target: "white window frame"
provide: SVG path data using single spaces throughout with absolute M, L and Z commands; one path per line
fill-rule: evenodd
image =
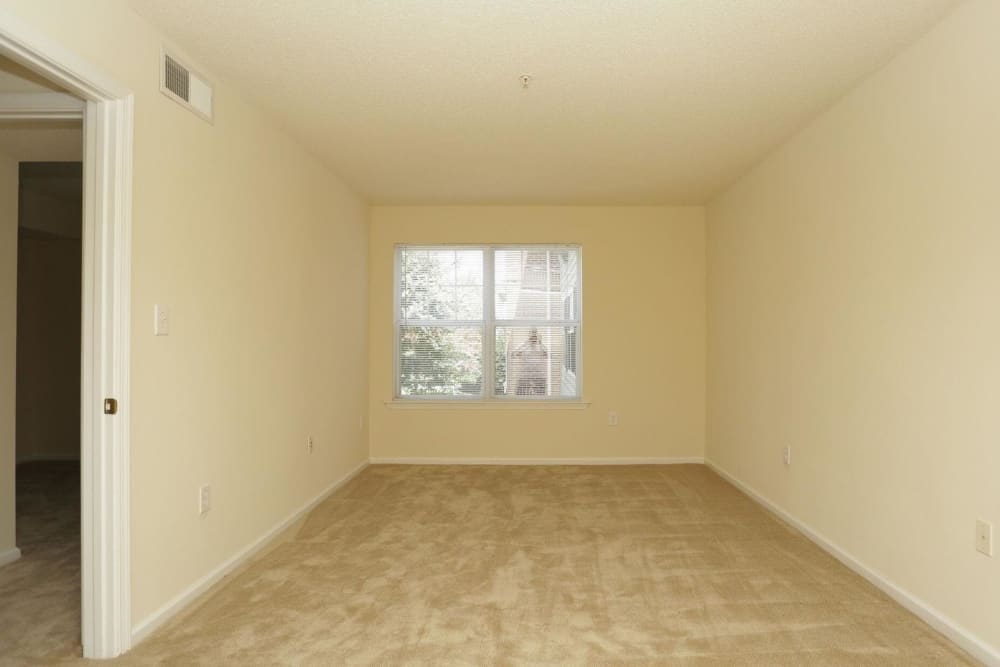
M 584 270 L 583 249 L 580 244 L 418 244 L 402 243 L 394 246 L 393 307 L 394 357 L 393 370 L 394 402 L 495 403 L 499 404 L 580 403 L 583 399 L 583 344 L 584 339 L 583 274 Z M 483 374 L 480 394 L 468 396 L 430 395 L 418 396 L 402 394 L 400 371 L 400 329 L 402 325 L 400 296 L 402 250 L 481 250 L 483 254 L 483 319 L 429 321 L 416 325 L 480 327 L 483 332 Z M 578 271 L 578 298 L 576 318 L 572 320 L 497 320 L 495 316 L 495 254 L 498 250 L 560 250 L 572 249 L 577 253 Z M 498 326 L 571 326 L 576 326 L 576 396 L 539 396 L 495 395 L 495 331 Z

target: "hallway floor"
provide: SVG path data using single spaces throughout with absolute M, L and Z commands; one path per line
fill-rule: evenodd
M 33 462 L 18 465 L 16 470 L 17 528 L 17 543 L 22 552 L 21 559 L 0 569 L 0 664 L 28 662 L 45 664 L 82 655 L 80 644 L 80 462 Z

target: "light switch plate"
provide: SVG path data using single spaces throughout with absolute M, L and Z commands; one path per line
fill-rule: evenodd
M 202 485 L 199 490 L 199 513 L 203 516 L 209 512 L 211 508 L 211 485 Z
M 166 305 L 159 304 L 154 305 L 154 335 L 159 336 L 164 336 L 169 335 L 170 327 L 170 319 L 169 310 Z

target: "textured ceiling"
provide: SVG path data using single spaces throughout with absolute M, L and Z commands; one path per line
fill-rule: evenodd
M 132 0 L 136 10 L 158 25 L 211 72 L 224 78 L 260 104 L 373 203 L 700 203 L 706 201 L 808 120 L 924 31 L 956 4 L 955 0 L 554 0 L 354 0 Z M 523 72 L 534 77 L 526 90 L 518 79 Z

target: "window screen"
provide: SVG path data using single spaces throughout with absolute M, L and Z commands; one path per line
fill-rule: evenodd
M 582 330 L 581 307 L 582 266 L 579 246 L 430 247 L 402 246 L 397 248 L 396 283 L 397 398 L 558 400 L 579 398 Z

